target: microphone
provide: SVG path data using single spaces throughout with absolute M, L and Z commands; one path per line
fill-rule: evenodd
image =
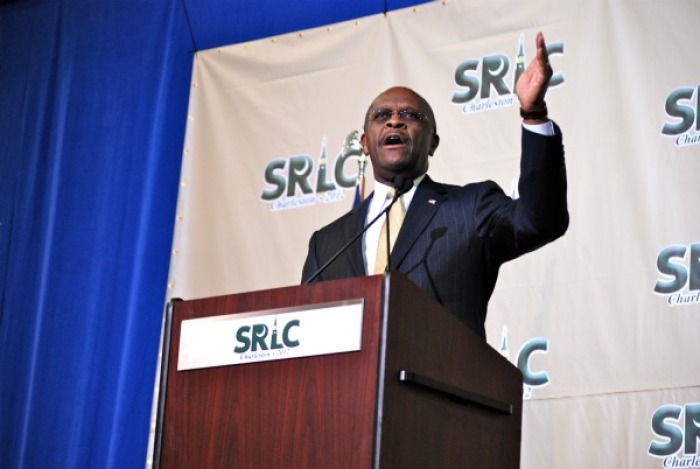
M 392 182 L 394 182 L 394 188 L 395 192 L 394 201 L 412 189 L 414 185 L 414 181 L 411 179 L 407 179 L 402 176 L 396 176 Z
M 396 176 L 393 181 L 394 185 L 395 195 L 387 206 L 344 245 L 325 263 L 305 281 L 302 283 L 305 285 L 310 283 L 318 277 L 322 273 L 360 237 L 379 219 L 383 216 L 386 215 L 393 205 L 399 198 L 399 197 L 412 189 L 414 185 L 413 180 L 404 178 L 403 176 Z

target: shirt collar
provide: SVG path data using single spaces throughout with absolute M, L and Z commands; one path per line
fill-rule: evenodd
M 377 181 L 375 181 L 374 193 L 372 202 L 381 210 L 386 202 L 387 194 L 393 187 Z M 410 190 L 401 196 L 401 199 L 406 210 L 408 210 L 410 204 L 415 193 L 416 189 L 421 182 L 426 177 L 427 173 L 424 173 L 413 180 L 414 184 Z

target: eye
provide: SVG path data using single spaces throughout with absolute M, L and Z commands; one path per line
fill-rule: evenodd
M 393 111 L 389 109 L 378 109 L 372 112 L 372 120 L 383 122 L 388 120 L 392 117 L 393 113 Z
M 401 117 L 401 119 L 409 121 L 416 122 L 420 121 L 423 116 L 420 112 L 415 111 L 411 109 L 402 109 L 399 113 L 399 117 Z

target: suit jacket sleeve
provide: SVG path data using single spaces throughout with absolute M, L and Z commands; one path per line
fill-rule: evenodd
M 520 177 L 518 186 L 519 200 L 503 202 L 502 198 L 506 195 L 496 186 L 484 185 L 484 192 L 480 198 L 475 214 L 482 236 L 488 237 L 492 242 L 492 254 L 497 262 L 501 263 L 533 250 L 563 235 L 567 229 L 569 222 L 566 193 L 567 189 L 566 173 L 561 131 L 555 124 L 555 136 L 543 136 L 523 129 Z

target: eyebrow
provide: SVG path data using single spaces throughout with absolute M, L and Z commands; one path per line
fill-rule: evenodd
M 391 110 L 393 109 L 390 104 L 379 104 L 370 107 L 367 111 L 365 117 L 365 122 L 369 119 L 373 112 L 386 109 Z M 430 120 L 430 116 L 429 111 L 423 110 L 419 107 L 409 106 L 411 105 L 407 105 L 398 107 L 398 111 L 407 110 L 413 111 L 421 114 Z

